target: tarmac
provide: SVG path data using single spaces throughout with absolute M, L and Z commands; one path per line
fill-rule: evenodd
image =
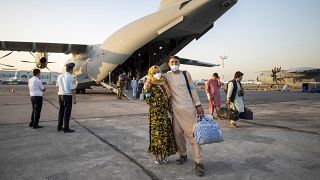
M 148 106 L 144 101 L 123 99 L 117 101 L 115 95 L 100 87 L 96 87 L 91 91 L 77 96 L 77 104 L 73 106 L 70 128 L 77 130 L 73 133 L 57 132 L 57 122 L 58 108 L 57 97 L 53 86 L 48 86 L 44 96 L 44 100 L 40 122 L 45 127 L 40 129 L 33 129 L 28 126 L 31 113 L 31 104 L 27 86 L 18 86 L 0 85 L 0 179 L 46 179 L 51 180 L 74 179 L 113 179 L 117 180 L 172 179 L 190 180 L 195 179 L 210 180 L 214 179 L 233 180 L 261 179 L 284 180 L 308 180 L 319 179 L 320 175 L 320 94 L 290 92 L 246 91 L 245 98 L 245 105 L 254 111 L 254 121 L 239 121 L 239 128 L 229 128 L 227 120 L 216 120 L 222 128 L 224 139 L 222 143 L 203 145 L 202 149 L 203 163 L 205 167 L 205 177 L 194 176 L 194 164 L 192 160 L 191 147 L 188 144 L 188 161 L 182 165 L 175 165 L 177 155 L 169 157 L 169 164 L 165 165 L 155 164 L 153 158 L 147 151 L 148 145 Z M 208 112 L 206 98 L 202 89 L 198 92 L 206 112 Z

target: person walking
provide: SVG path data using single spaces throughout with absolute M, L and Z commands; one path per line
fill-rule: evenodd
M 122 91 L 125 90 L 127 90 L 127 81 L 128 79 L 126 74 L 124 70 L 123 73 L 119 75 L 120 83 L 121 83 Z
M 214 73 L 211 78 L 207 81 L 205 85 L 206 87 L 206 92 L 209 103 L 209 109 L 210 113 L 214 118 L 214 109 L 216 110 L 217 118 L 221 119 L 220 118 L 220 114 L 221 98 L 219 90 L 220 90 L 221 84 L 219 77 L 217 73 Z
M 133 93 L 133 98 L 136 99 L 137 97 L 137 82 L 134 76 L 133 78 L 132 76 L 131 85 Z
M 33 70 L 33 76 L 28 82 L 29 91 L 31 98 L 32 107 L 31 122 L 29 123 L 29 127 L 33 127 L 35 129 L 44 127 L 39 125 L 39 121 L 41 114 L 42 107 L 43 101 L 43 92 L 46 90 L 43 85 L 42 82 L 39 77 L 40 77 L 40 70 L 36 68 L 36 69 Z
M 152 66 L 148 71 L 148 79 L 145 84 L 145 88 L 144 89 L 147 97 L 146 101 L 149 106 L 149 145 L 148 152 L 152 153 L 155 157 L 155 163 L 159 164 L 168 163 L 167 157 L 171 155 L 176 154 L 176 150 L 175 141 L 174 141 L 172 124 L 168 114 L 171 109 L 170 107 L 169 100 L 170 93 L 167 85 L 165 81 L 162 76 L 159 66 Z
M 234 79 L 228 82 L 227 87 L 227 94 L 226 99 L 227 97 L 227 103 L 233 110 L 237 110 L 239 114 L 243 112 L 244 112 L 244 101 L 243 99 L 244 93 L 241 82 L 243 75 L 243 73 L 239 71 L 237 71 L 234 76 Z M 236 124 L 236 120 L 230 119 L 230 123 L 231 127 L 237 128 L 239 126 Z
M 119 78 L 121 78 L 119 75 L 117 82 L 116 81 L 117 91 L 117 99 L 122 99 L 122 98 L 121 95 L 122 97 L 123 84 L 121 83 L 121 79 Z
M 59 107 L 58 124 L 57 130 L 59 131 L 63 130 L 65 134 L 66 133 L 71 133 L 75 131 L 69 128 L 69 124 L 72 108 L 72 103 L 76 105 L 76 97 L 75 92 L 76 84 L 74 79 L 72 75 L 75 64 L 73 63 L 69 63 L 65 65 L 66 67 L 66 72 L 58 76 L 57 79 L 56 87 L 58 91 L 58 98 L 60 109 Z
M 141 101 L 140 95 L 143 94 L 141 95 L 145 94 L 143 92 L 143 88 L 145 81 L 146 78 L 144 77 L 140 79 L 138 83 L 137 92 L 137 98 L 140 98 Z
M 201 149 L 200 145 L 196 143 L 193 131 L 195 124 L 196 119 L 196 115 L 200 116 L 204 116 L 204 111 L 202 107 L 195 87 L 192 80 L 191 76 L 188 72 L 179 70 L 180 62 L 180 58 L 177 56 L 172 56 L 168 58 L 168 66 L 170 67 L 171 71 L 163 75 L 164 79 L 165 79 L 169 86 L 171 96 L 171 100 L 173 109 L 173 124 L 174 134 L 177 150 L 179 157 L 176 161 L 177 164 L 180 165 L 184 164 L 187 160 L 187 155 L 186 140 L 191 143 L 192 149 L 193 159 L 195 163 L 195 174 L 198 176 L 204 176 L 204 167 L 200 160 L 202 160 L 201 153 Z

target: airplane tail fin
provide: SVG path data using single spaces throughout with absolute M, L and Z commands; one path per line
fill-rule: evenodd
M 163 9 L 179 2 L 184 1 L 182 0 L 161 0 L 159 7 L 159 10 Z

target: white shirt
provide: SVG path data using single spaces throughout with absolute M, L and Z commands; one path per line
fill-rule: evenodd
M 28 84 L 30 96 L 43 96 L 43 93 L 44 87 L 41 80 L 37 76 L 33 76 L 30 80 L 29 78 Z
M 172 106 L 175 108 L 179 108 L 190 109 L 194 110 L 195 106 L 197 106 L 201 104 L 196 90 L 194 85 L 192 81 L 191 74 L 190 76 L 189 72 L 186 73 L 188 78 L 189 83 L 192 96 L 192 99 L 189 92 L 189 91 L 187 87 L 186 81 L 182 71 L 178 74 L 174 74 L 172 71 L 166 72 L 168 73 L 163 74 L 163 76 L 169 86 L 171 94 L 172 94 Z
M 72 90 L 76 88 L 76 83 L 73 77 L 69 72 L 65 72 L 64 74 L 60 74 L 57 78 L 57 81 L 56 86 L 60 87 L 59 88 L 58 95 L 72 95 Z
M 231 103 L 231 106 L 233 109 L 237 109 L 239 113 L 244 112 L 244 103 L 243 96 L 240 97 L 238 94 L 241 89 L 240 83 L 237 80 L 236 82 L 237 86 L 237 90 L 234 101 L 235 102 Z M 232 94 L 232 93 L 234 86 L 233 88 L 233 84 L 231 81 L 228 85 L 227 96 L 227 98 L 230 98 Z
M 137 87 L 137 81 L 136 80 L 132 80 L 131 82 L 131 86 L 134 91 Z

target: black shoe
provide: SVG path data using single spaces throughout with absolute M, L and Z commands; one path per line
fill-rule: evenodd
M 64 133 L 70 133 L 75 132 L 75 130 L 69 129 L 64 129 Z
M 29 124 L 29 127 L 33 127 L 33 123 L 31 121 Z
M 62 129 L 63 128 L 59 127 L 58 126 L 57 131 L 61 131 Z
M 33 126 L 33 129 L 43 128 L 43 126 L 42 126 L 36 125 L 38 126 Z
M 182 154 L 176 161 L 177 166 L 178 165 L 181 165 L 185 162 L 187 161 L 187 155 L 183 156 Z
M 195 161 L 195 174 L 200 177 L 204 176 L 204 168 L 203 164 L 199 163 L 196 163 Z

